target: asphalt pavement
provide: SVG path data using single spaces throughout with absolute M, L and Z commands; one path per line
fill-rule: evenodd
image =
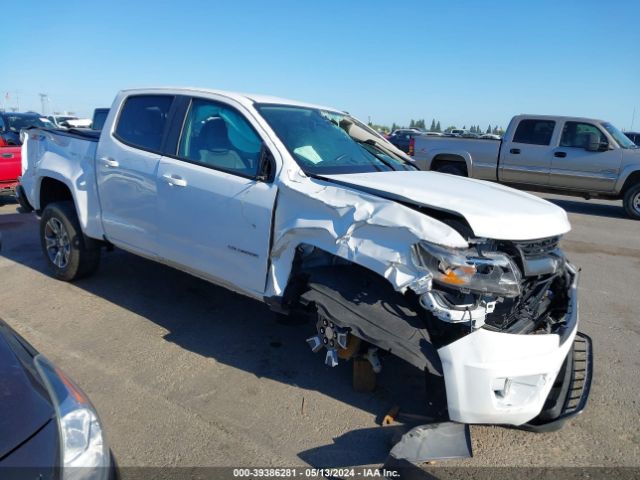
M 0 315 L 39 350 L 66 371 L 87 392 L 100 414 L 112 449 L 120 466 L 296 466 L 337 467 L 381 464 L 387 456 L 392 438 L 403 426 L 380 427 L 380 419 L 392 405 L 399 405 L 402 412 L 420 414 L 426 401 L 422 373 L 394 358 L 386 359 L 374 393 L 355 393 L 351 386 L 351 365 L 344 362 L 335 369 L 324 366 L 322 356 L 312 354 L 304 340 L 313 333 L 307 325 L 285 325 L 262 304 L 175 270 L 118 250 L 104 254 L 98 274 L 70 285 L 49 277 L 38 239 L 38 221 L 34 214 L 19 214 L 15 202 L 0 206 L 0 232 L 3 244 L 0 253 Z M 474 457 L 451 465 L 494 466 L 640 466 L 640 222 L 627 219 L 619 202 L 589 201 L 568 197 L 543 195 L 568 211 L 573 228 L 562 243 L 571 261 L 582 268 L 580 288 L 580 329 L 594 339 L 595 371 L 590 400 L 584 413 L 556 433 L 538 434 L 494 426 L 471 426 Z

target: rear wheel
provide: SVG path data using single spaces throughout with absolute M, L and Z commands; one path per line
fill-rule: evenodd
M 69 201 L 50 203 L 43 211 L 40 223 L 40 234 L 42 248 L 52 273 L 55 278 L 66 281 L 70 281 L 84 277 L 94 272 L 99 265 L 100 253 L 99 246 L 92 240 L 83 236 L 73 202 Z
M 461 164 L 455 163 L 445 163 L 439 165 L 434 168 L 434 171 L 459 176 L 467 176 L 466 172 L 466 168 Z
M 628 216 L 633 219 L 640 220 L 640 184 L 636 184 L 627 190 L 624 196 L 623 201 L 623 205 Z

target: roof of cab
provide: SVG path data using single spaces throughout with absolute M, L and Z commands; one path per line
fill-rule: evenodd
M 576 117 L 566 116 L 552 115 L 530 114 L 522 114 L 514 116 L 514 120 L 526 118 L 529 119 L 552 120 L 569 121 L 593 122 L 598 123 L 605 123 L 605 121 L 599 119 L 583 117 Z
M 159 93 L 170 93 L 178 95 L 209 94 L 213 94 L 223 96 L 248 106 L 252 106 L 255 104 L 269 104 L 293 106 L 312 108 L 344 113 L 339 109 L 272 96 L 255 94 L 250 94 L 212 89 L 193 87 L 152 87 L 148 88 L 143 88 L 125 89 L 121 91 L 126 94 Z

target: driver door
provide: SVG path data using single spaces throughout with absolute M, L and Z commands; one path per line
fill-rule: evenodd
M 174 154 L 161 157 L 157 175 L 158 201 L 158 232 L 160 256 L 168 262 L 195 274 L 255 295 L 264 294 L 269 258 L 271 223 L 277 188 L 274 183 L 257 179 L 262 140 L 248 119 L 238 110 L 226 103 L 207 99 L 192 98 L 183 121 L 177 118 L 174 125 L 183 125 Z
M 551 159 L 550 186 L 579 190 L 598 192 L 606 192 L 613 191 L 622 164 L 622 149 L 609 149 L 607 137 L 596 125 L 584 122 L 566 121 L 563 126 L 559 146 L 552 151 Z M 603 151 L 592 151 L 586 150 L 590 133 L 599 136 Z

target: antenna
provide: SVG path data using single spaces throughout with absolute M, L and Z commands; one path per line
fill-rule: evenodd
M 636 111 L 636 107 L 634 107 L 633 111 L 631 124 L 630 131 L 633 131 L 634 124 Z

